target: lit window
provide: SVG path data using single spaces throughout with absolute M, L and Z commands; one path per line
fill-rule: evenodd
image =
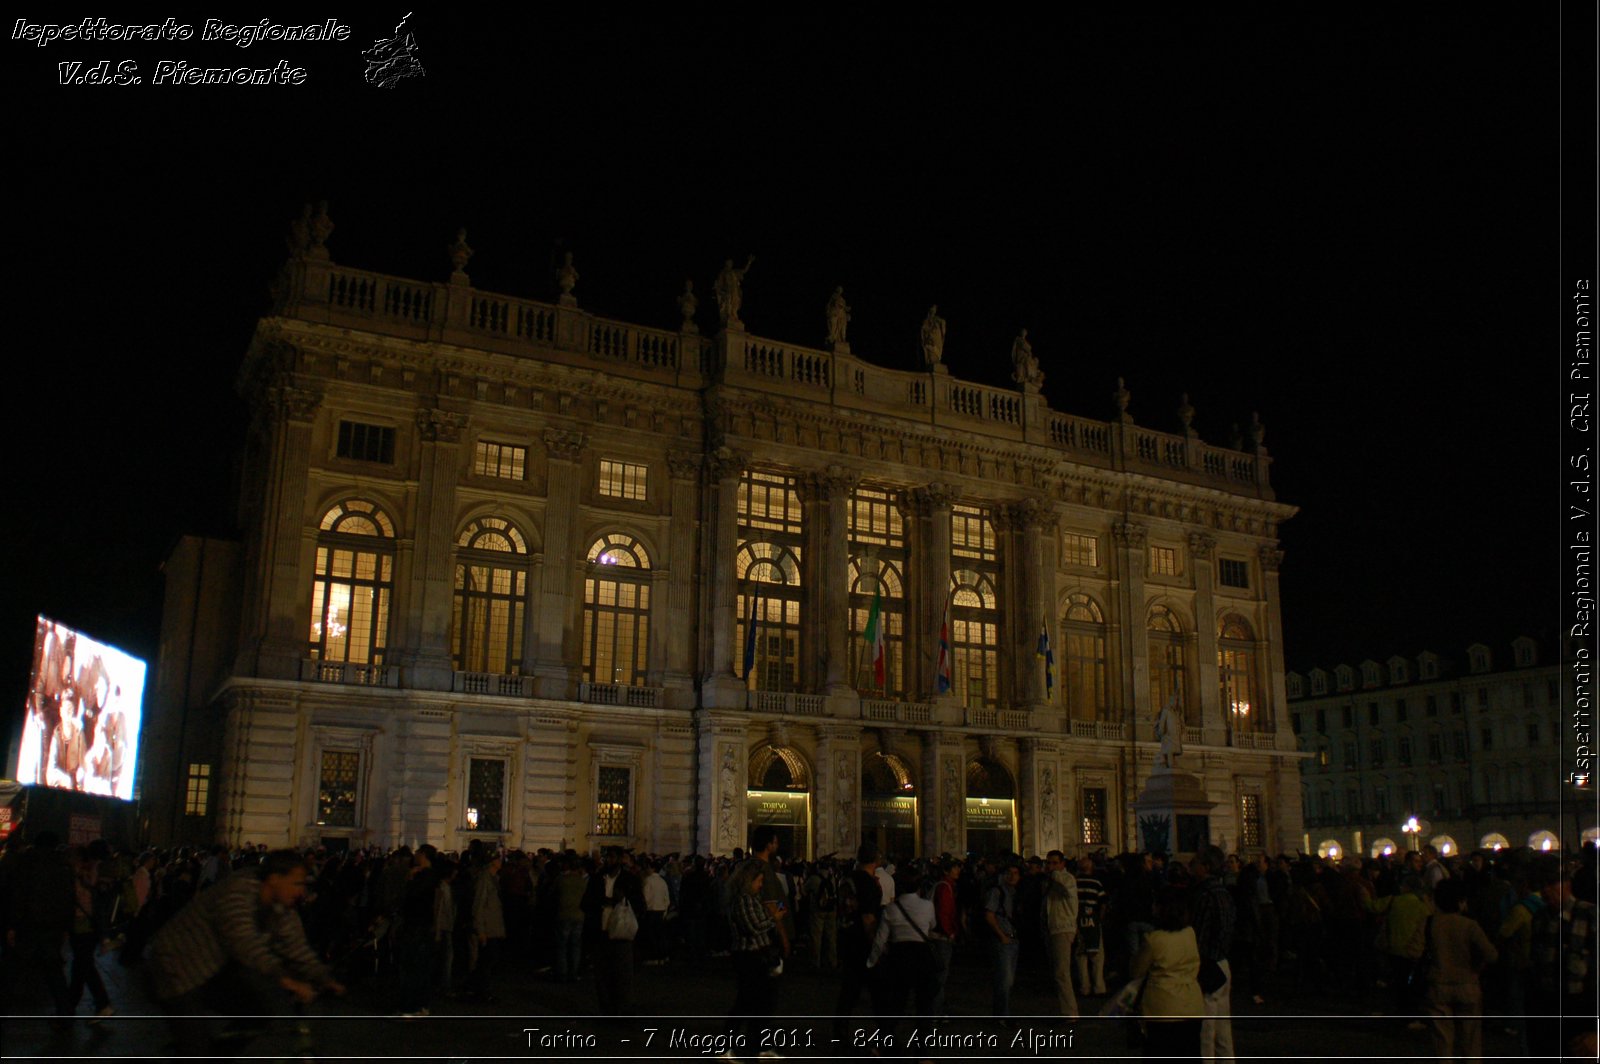
M 188 772 L 185 811 L 186 815 L 203 816 L 207 814 L 211 765 L 207 764 L 198 764 L 190 763 Z
M 315 660 L 375 665 L 383 663 L 393 587 L 394 529 L 387 516 L 370 501 L 354 499 L 337 504 L 322 517 L 316 550 L 309 646 L 309 654 Z
M 1084 788 L 1082 792 L 1082 842 L 1086 845 L 1103 845 L 1106 841 L 1106 788 Z
M 522 626 L 526 597 L 526 542 L 518 529 L 505 519 L 487 517 L 470 522 L 457 538 L 457 548 L 452 619 L 452 651 L 457 671 L 512 675 L 520 672 Z
M 1149 563 L 1151 573 L 1155 575 L 1176 575 L 1178 571 L 1177 552 L 1175 548 L 1152 546 L 1150 550 Z
M 952 554 L 958 557 L 992 562 L 998 560 L 996 536 L 991 516 L 986 509 L 965 505 L 955 505 L 952 509 Z
M 987 508 L 958 504 L 952 507 L 952 545 L 951 636 L 954 691 L 968 708 L 998 706 L 1000 674 L 998 658 L 1000 612 L 996 590 L 999 573 L 997 540 L 992 514 Z
M 1097 537 L 1069 532 L 1063 534 L 1062 559 L 1064 564 L 1088 567 L 1098 567 Z
M 504 802 L 506 790 L 506 761 L 498 758 L 473 758 L 469 761 L 465 823 L 468 830 L 490 832 L 498 832 L 504 830 Z
M 1221 585 L 1226 587 L 1241 588 L 1249 588 L 1248 563 L 1242 560 L 1228 559 L 1219 559 L 1219 576 Z
M 351 827 L 356 825 L 357 795 L 359 780 L 360 756 L 357 751 L 326 750 L 321 754 L 317 825 L 336 827 Z
M 473 471 L 478 475 L 522 481 L 525 475 L 527 449 L 523 446 L 487 441 L 478 441 L 475 450 Z
M 1178 617 L 1166 606 L 1156 605 L 1150 609 L 1148 624 L 1152 679 L 1153 705 L 1162 707 L 1175 697 L 1180 719 L 1187 719 L 1186 704 L 1186 667 L 1184 638 Z
M 906 607 L 905 575 L 907 556 L 904 521 L 890 492 L 859 487 L 851 493 L 848 506 L 848 573 L 850 680 L 860 693 L 888 697 L 904 697 L 906 692 L 904 658 Z M 880 591 L 884 641 L 884 681 L 879 685 L 874 667 L 875 647 L 866 637 L 873 606 Z
M 1240 796 L 1240 825 L 1239 848 L 1260 848 L 1263 844 L 1263 831 L 1260 796 L 1256 794 L 1245 794 Z
M 1062 627 L 1066 644 L 1066 678 L 1065 691 L 1069 716 L 1072 720 L 1093 721 L 1108 719 L 1106 628 L 1101 608 L 1087 595 L 1075 593 L 1070 595 Z M 1166 705 L 1165 698 L 1159 704 Z
M 618 836 L 630 834 L 631 786 L 631 769 L 625 766 L 603 765 L 598 768 L 595 822 L 596 835 Z
M 390 464 L 394 461 L 395 428 L 341 420 L 339 424 L 336 457 L 376 463 Z
M 1250 626 L 1242 618 L 1230 615 L 1224 618 L 1220 628 L 1218 649 L 1222 695 L 1222 705 L 1228 726 L 1237 731 L 1267 730 L 1268 721 L 1255 719 L 1263 715 L 1252 711 L 1257 708 L 1255 694 L 1256 678 L 1254 639 Z
M 601 495 L 635 501 L 644 501 L 646 497 L 647 466 L 610 460 L 601 460 L 599 464 L 599 490 Z
M 584 583 L 583 632 L 583 677 L 586 682 L 643 686 L 647 681 L 648 653 L 651 595 L 651 562 L 645 547 L 629 535 L 614 532 L 595 541 L 586 553 L 590 569 Z

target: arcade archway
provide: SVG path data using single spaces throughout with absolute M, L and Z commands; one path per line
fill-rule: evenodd
M 918 799 L 914 781 L 907 763 L 899 755 L 876 752 L 864 755 L 862 763 L 862 839 L 877 845 L 881 853 L 891 856 L 898 863 L 917 856 L 918 822 Z
M 747 845 L 759 827 L 769 825 L 777 830 L 779 837 L 779 853 L 786 858 L 810 860 L 812 778 L 809 765 L 794 748 L 768 746 L 755 750 L 750 760 L 747 798 Z
M 1013 853 L 1016 849 L 1015 781 L 1009 771 L 997 761 L 983 756 L 968 763 L 966 809 L 966 845 L 968 852 L 983 854 Z

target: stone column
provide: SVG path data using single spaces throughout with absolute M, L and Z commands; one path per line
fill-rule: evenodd
M 965 817 L 967 755 L 963 736 L 959 733 L 935 732 L 923 734 L 923 763 L 919 805 L 924 854 L 930 856 L 946 853 L 958 854 L 966 851 Z
M 1121 639 L 1121 656 L 1115 664 L 1119 672 L 1119 682 L 1126 693 L 1123 720 L 1129 722 L 1129 733 L 1135 740 L 1153 736 L 1153 723 L 1147 719 L 1150 687 L 1145 611 L 1145 587 L 1147 527 L 1129 520 L 1113 524 L 1113 536 L 1118 553 L 1119 582 L 1115 607 L 1116 618 L 1120 619 L 1125 638 Z
M 700 853 L 727 854 L 746 843 L 749 754 L 745 720 L 726 714 L 701 709 L 696 715 L 696 754 L 700 772 L 694 850 Z
M 459 467 L 459 441 L 466 417 L 439 409 L 418 410 L 416 420 L 421 440 L 415 551 L 411 582 L 409 640 L 399 656 L 404 672 L 403 685 L 411 688 L 450 690 L 453 666 L 449 646 L 453 593 L 452 566 L 455 525 L 455 493 Z
M 745 465 L 745 456 L 724 447 L 707 458 L 707 473 L 716 486 L 713 503 L 714 532 L 702 574 L 710 583 L 711 660 L 702 680 L 703 705 L 719 707 L 745 706 L 746 682 L 734 671 L 740 650 L 735 644 L 737 583 L 734 566 L 738 545 L 737 511 L 739 480 Z M 739 812 L 742 834 L 743 806 Z
M 827 507 L 826 541 L 820 576 L 822 580 L 826 659 L 825 692 L 830 697 L 853 697 L 855 693 L 849 673 L 849 641 L 855 633 L 851 631 L 849 604 L 848 516 L 850 496 L 859 480 L 859 475 L 836 466 L 830 466 L 816 478 L 816 486 Z
M 537 621 L 539 633 L 535 671 L 538 695 L 545 698 L 566 699 L 573 697 L 578 670 L 568 651 L 574 599 L 573 588 L 577 563 L 574 528 L 578 515 L 580 460 L 586 437 L 580 432 L 551 428 L 544 431 L 548 462 L 544 568 Z
M 1046 853 L 1053 849 L 1066 850 L 1067 836 L 1062 806 L 1064 778 L 1061 771 L 1059 747 L 1054 741 L 1028 738 L 1019 739 L 1020 790 L 1017 814 L 1019 819 L 1019 835 L 1024 853 Z
M 1295 740 L 1287 719 L 1287 699 L 1280 604 L 1279 570 L 1285 553 L 1274 544 L 1263 544 L 1257 549 L 1261 575 L 1262 597 L 1267 607 L 1267 628 L 1265 645 L 1260 656 L 1266 673 L 1260 689 L 1268 694 L 1271 703 L 1266 707 L 1270 713 L 1279 749 L 1291 750 L 1295 749 Z
M 1023 609 L 1022 638 L 1014 641 L 1023 660 L 1031 666 L 1020 669 L 1023 682 L 1019 699 L 1035 718 L 1035 726 L 1050 702 L 1045 683 L 1045 664 L 1036 656 L 1041 626 L 1049 620 L 1045 592 L 1052 586 L 1052 574 L 1045 565 L 1044 532 L 1054 529 L 1058 517 L 1046 503 L 1027 498 L 1014 507 L 1014 519 L 1020 530 L 1020 558 L 1016 559 L 1016 568 L 1021 582 Z M 1058 635 L 1050 625 L 1052 656 Z
M 1214 566 L 1212 561 L 1216 540 L 1210 533 L 1196 532 L 1189 536 L 1190 557 L 1195 577 L 1196 675 L 1198 686 L 1198 697 L 1191 706 L 1186 725 L 1202 727 L 1204 742 L 1208 745 L 1223 745 L 1226 741 L 1227 722 L 1221 705 L 1217 618 L 1214 591 Z
M 857 727 L 828 725 L 819 728 L 816 762 L 816 786 L 812 796 L 814 831 L 814 855 L 830 853 L 853 856 L 861 840 L 861 729 Z
M 656 603 L 653 611 L 652 626 L 665 629 L 665 659 L 661 682 L 667 691 L 666 700 L 671 708 L 691 708 L 694 704 L 693 678 L 694 668 L 694 576 L 696 568 L 696 520 L 698 508 L 697 481 L 702 455 L 690 452 L 668 453 L 667 460 L 671 483 L 669 532 L 666 545 L 669 555 L 664 559 L 669 571 L 665 599 Z
M 261 633 L 258 658 L 243 670 L 274 679 L 298 679 L 301 660 L 306 656 L 310 618 L 310 572 L 303 570 L 303 558 L 314 558 L 315 528 L 307 525 L 306 507 L 313 424 L 322 398 L 321 393 L 284 384 L 270 390 L 267 399 L 267 498 L 276 502 L 262 514 L 261 561 L 258 570 L 266 584 L 256 592 L 262 611 L 256 627 Z

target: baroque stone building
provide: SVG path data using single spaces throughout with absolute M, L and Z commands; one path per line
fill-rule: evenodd
M 1299 758 L 1287 720 L 1278 596 L 1278 525 L 1296 510 L 1274 500 L 1260 425 L 1241 448 L 1207 446 L 1191 431 L 1168 435 L 1136 426 L 1120 383 L 1109 421 L 1050 410 L 1026 333 L 1014 343 L 1015 390 L 968 384 L 947 372 L 937 311 L 921 325 L 926 372 L 887 371 L 851 353 L 841 292 L 826 307 L 827 349 L 751 336 L 740 319 L 742 271 L 727 263 L 716 283 L 718 330 L 702 335 L 692 289 L 679 296 L 682 324 L 668 331 L 603 319 L 580 308 L 570 257 L 549 304 L 474 289 L 464 233 L 449 250 L 454 271 L 446 283 L 417 282 L 333 264 L 324 241 L 333 226 L 321 212 L 296 224 L 272 312 L 259 323 L 238 378 L 252 412 L 240 509 L 243 545 L 185 542 L 168 565 L 169 601 L 155 698 L 164 720 L 145 767 L 155 832 L 236 842 L 460 845 L 477 835 L 525 847 L 624 843 L 659 851 L 732 851 L 758 821 L 779 826 L 793 854 L 849 853 L 865 835 L 900 853 L 1135 847 L 1133 801 L 1154 763 L 1153 710 L 1176 697 L 1185 724 L 1183 768 L 1204 780 L 1216 842 L 1277 850 L 1301 839 Z
M 1597 836 L 1593 795 L 1563 789 L 1561 763 L 1565 704 L 1570 705 L 1570 674 L 1558 661 L 1541 662 L 1537 641 L 1523 636 L 1510 643 L 1509 662 L 1481 643 L 1466 648 L 1465 667 L 1432 651 L 1287 675 L 1292 726 L 1307 758 L 1302 775 L 1307 835 L 1302 842 L 1307 852 L 1376 855 L 1432 843 L 1444 854 L 1496 848 L 1575 849 Z

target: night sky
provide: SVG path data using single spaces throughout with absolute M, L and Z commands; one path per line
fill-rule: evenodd
M 1279 498 L 1303 511 L 1284 526 L 1283 613 L 1290 668 L 1553 634 L 1557 623 L 1558 130 L 1558 6 L 1544 3 L 1468 11 L 1436 4 L 1149 15 L 1073 11 L 1057 22 L 818 12 L 766 23 L 715 11 L 581 18 L 556 10 L 483 22 L 419 12 L 412 21 L 426 75 L 384 91 L 364 83 L 360 55 L 393 21 L 356 21 L 350 43 L 5 44 L 11 151 L 11 401 L 0 686 L 20 709 L 37 611 L 154 660 L 165 554 L 181 533 L 230 534 L 243 409 L 232 383 L 301 203 L 329 200 L 334 262 L 432 281 L 448 276 L 445 246 L 466 226 L 477 288 L 551 300 L 558 249 L 575 252 L 580 305 L 601 315 L 671 327 L 684 277 L 694 278 L 710 329 L 710 281 L 724 258 L 754 254 L 743 315 L 752 333 L 821 346 L 823 303 L 840 283 L 853 309 L 852 349 L 874 364 L 920 369 L 917 328 L 930 303 L 950 322 L 945 360 L 958 377 L 1009 386 L 1011 337 L 1028 328 L 1054 409 L 1108 419 L 1117 376 L 1126 378 L 1138 424 L 1175 432 L 1181 393 L 1188 392 L 1201 438 L 1222 445 L 1259 410 Z M 158 86 L 149 83 L 160 58 L 207 66 L 304 66 L 303 86 Z M 136 59 L 145 85 L 58 87 L 57 62 Z

